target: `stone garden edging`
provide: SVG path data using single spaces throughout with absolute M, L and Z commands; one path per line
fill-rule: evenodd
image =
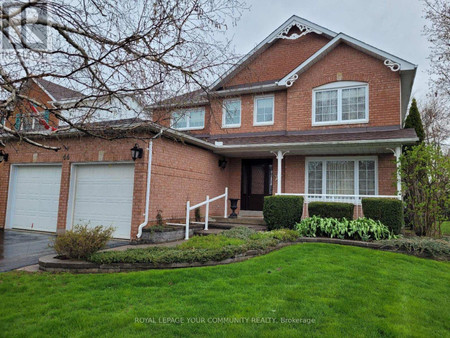
M 52 272 L 94 273 L 101 273 L 124 272 L 139 271 L 153 269 L 170 269 L 196 267 L 222 265 L 244 261 L 251 258 L 263 255 L 290 245 L 301 243 L 323 243 L 344 245 L 383 250 L 389 250 L 381 244 L 373 242 L 368 242 L 330 238 L 323 238 L 303 237 L 294 242 L 288 242 L 280 243 L 275 247 L 264 250 L 250 250 L 245 253 L 220 261 L 195 262 L 191 263 L 175 263 L 163 264 L 156 266 L 150 263 L 122 263 L 100 264 L 86 261 L 74 260 L 63 260 L 56 258 L 52 255 L 44 256 L 39 259 L 39 269 L 43 271 Z

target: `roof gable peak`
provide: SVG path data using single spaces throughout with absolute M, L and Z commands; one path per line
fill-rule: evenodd
M 237 73 L 241 66 L 251 59 L 254 54 L 261 53 L 276 41 L 280 39 L 287 39 L 292 40 L 297 39 L 309 33 L 314 33 L 325 36 L 330 39 L 334 38 L 338 34 L 324 27 L 320 26 L 300 17 L 293 15 L 275 30 L 248 53 L 238 61 L 236 65 L 233 66 L 210 86 L 210 90 L 216 90 L 225 82 Z M 297 27 L 297 32 L 289 33 L 293 27 Z

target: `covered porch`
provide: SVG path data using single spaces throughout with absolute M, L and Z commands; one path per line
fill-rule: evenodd
M 303 195 L 305 203 L 303 215 L 307 217 L 307 204 L 314 201 L 345 202 L 355 204 L 355 218 L 362 216 L 361 199 L 367 197 L 390 198 L 401 198 L 401 182 L 397 172 L 397 162 L 400 155 L 402 145 L 414 142 L 417 138 L 407 130 L 398 129 L 397 133 L 401 136 L 408 132 L 409 137 L 399 137 L 371 139 L 317 141 L 309 142 L 295 142 L 296 138 L 285 137 L 289 142 L 270 143 L 270 137 L 265 137 L 264 143 L 244 144 L 224 144 L 218 147 L 216 152 L 228 158 L 230 169 L 230 198 L 239 198 L 238 211 L 262 211 L 264 196 L 277 195 Z M 362 132 L 360 136 L 369 134 Z M 380 132 L 378 136 L 384 136 Z

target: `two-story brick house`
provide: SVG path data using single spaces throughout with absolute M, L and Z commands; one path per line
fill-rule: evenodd
M 31 224 L 47 222 L 47 231 L 63 231 L 76 223 L 89 220 L 94 224 L 114 225 L 119 228 L 116 237 L 135 238 L 140 228 L 154 221 L 158 209 L 166 219 L 181 219 L 185 217 L 186 201 L 202 202 L 207 194 L 212 197 L 222 194 L 225 187 L 229 188 L 229 197 L 240 198 L 240 210 L 262 210 L 264 196 L 275 194 L 303 194 L 308 202 L 312 200 L 350 201 L 359 206 L 360 196 L 398 196 L 395 158 L 400 154 L 401 145 L 414 143 L 417 139 L 414 130 L 402 128 L 417 67 L 413 64 L 341 33 L 336 33 L 294 15 L 279 27 L 209 88 L 209 95 L 197 92 L 150 107 L 156 122 L 162 114 L 172 113 L 163 135 L 149 142 L 138 141 L 138 146 L 144 149 L 142 158 L 131 160 L 129 150 L 135 144 L 127 139 L 110 142 L 67 134 L 48 142 L 57 143 L 64 139 L 65 149 L 57 154 L 24 145 L 8 143 L 4 150 L 10 154 L 9 161 L 0 165 L 0 225 L 29 229 Z M 18 194 L 19 187 L 34 180 L 52 185 L 53 193 L 45 197 L 54 204 L 39 203 L 32 214 L 26 212 L 31 199 L 26 193 Z M 148 123 L 135 130 L 138 136 L 151 136 L 161 131 L 158 124 Z M 213 203 L 209 211 L 213 215 L 223 215 L 223 203 Z M 361 215 L 361 208 L 355 207 L 355 216 Z M 34 190 L 38 192 L 44 188 L 37 183 Z M 53 168 L 53 173 L 42 173 L 49 168 Z M 42 218 L 36 217 L 45 206 Z

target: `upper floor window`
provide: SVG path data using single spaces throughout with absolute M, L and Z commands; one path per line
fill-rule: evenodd
M 241 123 L 241 100 L 239 99 L 231 99 L 229 100 L 224 100 L 223 105 L 223 117 L 222 119 L 223 123 L 223 127 L 240 127 Z
M 205 124 L 205 110 L 202 108 L 191 108 L 193 109 L 188 109 L 172 113 L 172 122 L 171 124 L 172 128 L 180 130 L 188 130 L 203 129 Z
M 20 113 L 16 114 L 14 126 L 16 130 L 31 131 L 39 131 L 45 129 L 44 124 L 39 121 L 45 121 L 45 123 L 49 123 L 49 111 L 45 109 L 45 111 L 38 115 L 31 113 L 24 114 Z
M 312 120 L 314 125 L 346 124 L 351 123 L 363 123 L 368 122 L 369 109 L 368 104 L 368 84 L 359 82 L 345 82 L 341 81 L 321 86 L 313 90 L 313 116 Z
M 255 97 L 254 107 L 254 125 L 272 125 L 274 122 L 274 96 L 262 96 L 260 97 Z

